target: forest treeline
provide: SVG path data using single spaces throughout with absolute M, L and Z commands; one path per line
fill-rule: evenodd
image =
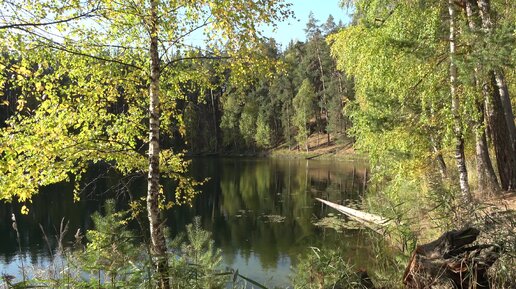
M 330 54 L 330 47 L 326 37 L 344 27 L 342 22 L 336 23 L 331 14 L 323 24 L 311 13 L 305 30 L 307 41 L 292 40 L 283 51 L 280 45 L 273 37 L 262 43 L 257 53 L 268 62 L 264 68 L 260 68 L 243 81 L 235 82 L 231 80 L 238 71 L 233 72 L 228 63 L 234 61 L 223 51 L 220 57 L 207 57 L 201 62 L 191 62 L 183 64 L 189 70 L 199 69 L 205 73 L 205 86 L 201 86 L 194 81 L 188 80 L 181 83 L 182 96 L 177 99 L 175 110 L 178 116 L 171 121 L 168 129 L 174 132 L 174 137 L 165 141 L 179 151 L 184 150 L 192 154 L 236 153 L 267 150 L 284 144 L 290 149 L 310 150 L 307 138 L 314 133 L 327 136 L 318 138 L 318 145 L 339 142 L 347 138 L 346 130 L 350 128 L 351 123 L 343 109 L 345 105 L 354 99 L 353 81 L 344 72 L 337 70 L 335 60 Z M 15 114 L 19 105 L 18 99 L 22 92 L 18 86 L 9 82 L 4 87 L 2 111 L 0 121 L 3 126 L 8 118 Z M 125 99 L 121 98 L 109 108 L 114 112 L 124 113 L 130 105 Z M 28 97 L 21 102 L 35 109 L 39 104 L 39 100 Z M 196 48 L 193 53 L 201 58 L 205 57 L 201 48 Z M 17 73 L 11 73 L 8 69 L 6 79 L 17 77 Z M 68 85 L 67 80 L 61 80 L 62 85 Z
M 307 38 L 306 42 L 292 40 L 283 51 L 273 38 L 263 44 L 260 53 L 270 61 L 268 68 L 240 83 L 228 83 L 227 79 L 232 72 L 228 69 L 226 78 L 219 77 L 211 79 L 213 87 L 202 92 L 190 93 L 185 100 L 181 102 L 185 131 L 186 149 L 194 154 L 216 153 L 221 152 L 230 153 L 266 150 L 284 144 L 291 149 L 309 150 L 308 138 L 312 133 L 326 134 L 325 138 L 320 140 L 320 145 L 343 140 L 350 123 L 343 110 L 345 104 L 354 99 L 353 82 L 346 74 L 336 69 L 336 62 L 330 54 L 330 49 L 326 37 L 344 26 L 341 22 L 337 24 L 331 14 L 323 24 L 311 13 L 305 30 Z M 207 65 L 218 65 L 213 63 Z
M 367 153 L 376 172 L 375 179 L 393 186 L 386 190 L 396 195 L 404 185 L 420 191 L 421 176 L 432 176 L 459 189 L 463 201 L 470 202 L 474 190 L 488 194 L 516 189 L 516 133 L 514 113 L 514 96 L 515 16 L 514 5 L 508 5 L 503 1 L 426 1 L 417 3 L 393 1 L 364 1 L 343 2 L 355 8 L 350 25 L 336 25 L 331 15 L 322 25 L 311 15 L 306 26 L 306 42 L 291 42 L 283 52 L 272 38 L 261 51 L 276 63 L 268 71 L 236 85 L 221 84 L 201 95 L 192 95 L 186 100 L 183 112 L 186 131 L 186 149 L 193 153 L 234 152 L 269 149 L 284 143 L 290 149 L 310 150 L 308 138 L 313 133 L 328 135 L 320 144 L 343 140 L 350 135 L 356 140 L 355 148 Z

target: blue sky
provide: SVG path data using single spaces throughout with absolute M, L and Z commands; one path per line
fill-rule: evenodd
M 266 30 L 265 35 L 275 38 L 278 42 L 282 44 L 283 48 L 293 39 L 296 40 L 304 41 L 306 37 L 304 32 L 310 11 L 314 13 L 316 19 L 318 19 L 320 24 L 324 23 L 330 14 L 335 18 L 335 22 L 338 23 L 341 19 L 344 23 L 348 23 L 350 18 L 348 12 L 345 8 L 341 8 L 339 5 L 340 0 L 288 0 L 288 2 L 292 3 L 291 9 L 295 12 L 295 19 L 290 19 L 284 22 L 278 24 L 278 28 L 276 32 L 271 32 Z

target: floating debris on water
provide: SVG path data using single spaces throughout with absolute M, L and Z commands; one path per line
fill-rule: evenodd
M 285 216 L 277 215 L 264 215 L 260 217 L 263 218 L 266 223 L 279 223 L 284 222 L 286 218 Z
M 330 213 L 328 216 L 314 222 L 314 225 L 319 227 L 330 228 L 336 230 L 337 232 L 341 232 L 345 230 L 352 230 L 359 229 L 361 225 L 357 222 L 350 220 L 343 219 Z

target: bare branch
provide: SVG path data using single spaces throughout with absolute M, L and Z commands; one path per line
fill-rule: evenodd
M 15 23 L 3 25 L 0 25 L 0 29 L 8 29 L 26 27 L 32 27 L 47 26 L 59 24 L 68 22 L 82 18 L 89 18 L 95 16 L 91 14 L 99 10 L 99 8 L 96 8 L 92 10 L 82 14 L 76 15 L 76 16 L 65 19 L 52 21 L 48 22 L 38 23 Z

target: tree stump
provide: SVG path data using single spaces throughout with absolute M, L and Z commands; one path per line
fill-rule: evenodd
M 463 289 L 478 288 L 490 288 L 487 275 L 487 271 L 499 257 L 499 247 L 494 245 L 482 245 L 468 246 L 476 240 L 479 234 L 479 230 L 472 228 L 469 228 L 458 231 L 453 230 L 445 233 L 435 241 L 417 247 L 412 256 L 406 269 L 403 279 L 406 288 L 412 289 L 441 288 L 459 288 Z

